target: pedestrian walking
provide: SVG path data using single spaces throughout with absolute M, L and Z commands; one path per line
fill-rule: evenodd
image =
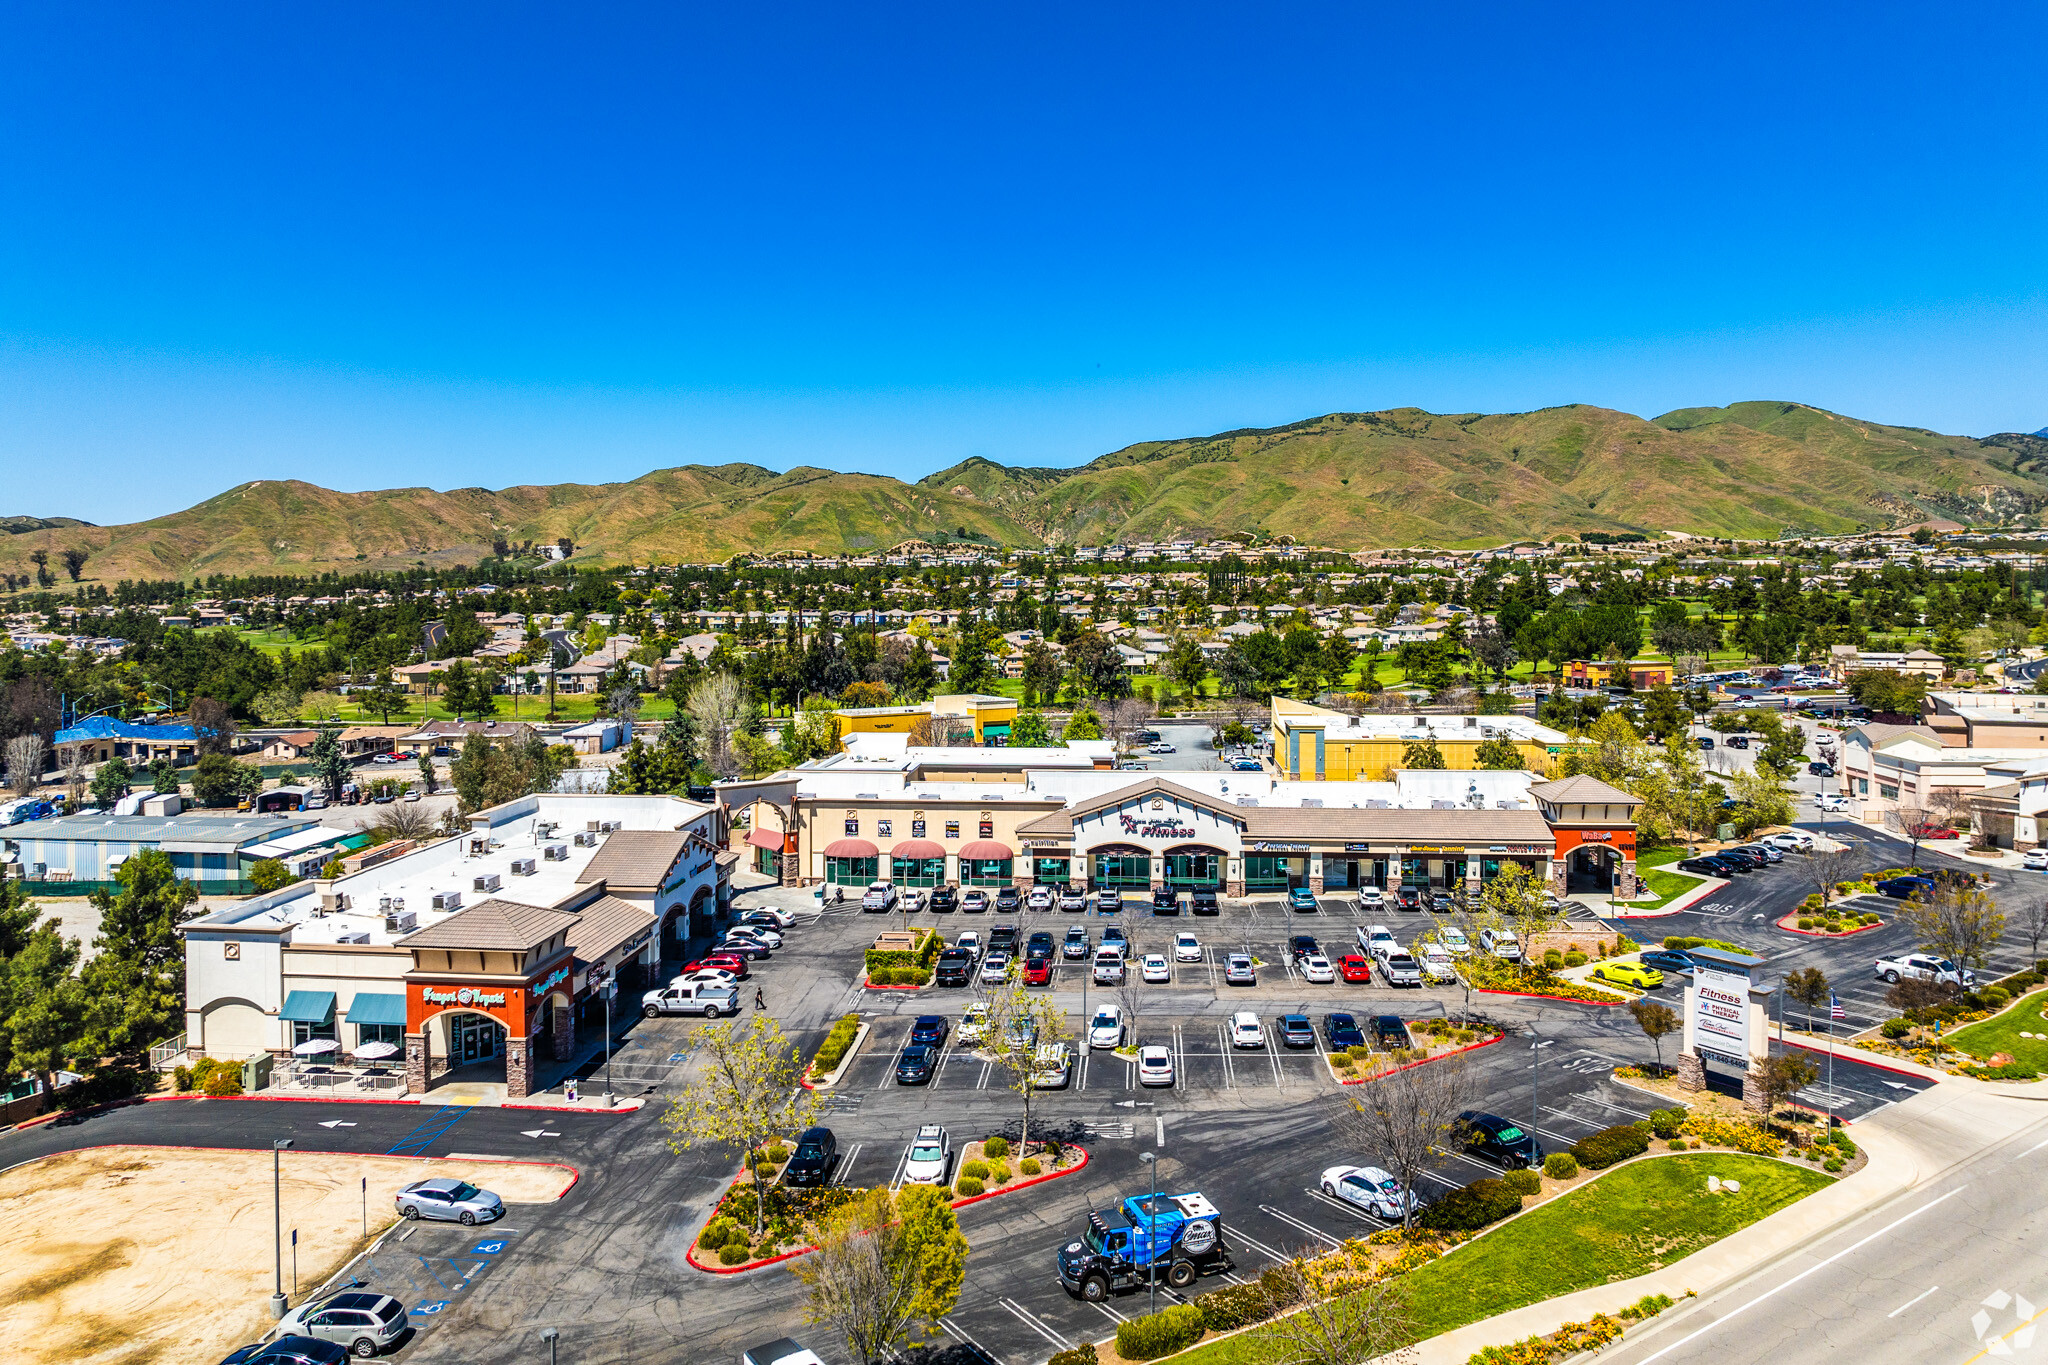
M 755 996 L 754 1006 L 757 1011 L 765 1010 L 765 999 L 761 987 L 757 986 Z

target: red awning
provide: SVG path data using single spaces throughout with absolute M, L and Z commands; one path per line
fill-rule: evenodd
M 891 858 L 897 860 L 923 860 L 945 857 L 943 846 L 930 840 L 913 839 L 898 843 L 891 851 Z
M 1015 858 L 1014 851 L 1008 846 L 1000 842 L 991 840 L 977 840 L 964 845 L 959 852 L 960 859 L 973 861 L 1008 860 Z
M 865 840 L 854 838 L 842 838 L 828 845 L 824 850 L 824 856 L 834 858 L 877 858 L 879 852 L 876 845 Z
M 782 851 L 784 846 L 784 836 L 782 832 L 769 829 L 756 828 L 750 831 L 746 838 L 746 842 L 754 846 L 778 852 Z

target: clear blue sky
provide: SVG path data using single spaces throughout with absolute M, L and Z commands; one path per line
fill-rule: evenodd
M 1130 442 L 1394 405 L 1489 412 L 1585 401 L 1642 413 L 1761 397 L 1796 399 L 1874 419 L 1974 434 L 2048 425 L 2043 9 L 2016 5 L 1155 5 L 493 5 L 68 5 L 11 8 L 0 78 L 0 511 L 120 521 L 175 510 L 250 477 L 300 477 L 343 489 L 625 479 L 664 464 L 741 460 L 921 475 L 976 454 L 1012 463 L 1074 464 Z

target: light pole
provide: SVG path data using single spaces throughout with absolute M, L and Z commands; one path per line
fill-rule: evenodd
M 281 1151 L 293 1146 L 293 1139 L 278 1139 L 273 1141 L 273 1165 L 275 1276 L 275 1291 L 270 1300 L 270 1309 L 273 1320 L 281 1319 L 285 1314 L 288 1302 L 282 1288 L 283 1249 L 281 1223 Z
M 543 1330 L 540 1337 L 548 1346 L 549 1365 L 555 1365 L 558 1339 L 560 1335 L 558 1329 L 551 1327 Z
M 1156 1224 L 1156 1206 L 1158 1189 L 1157 1176 L 1157 1155 L 1152 1152 L 1140 1153 L 1140 1160 L 1147 1165 L 1151 1173 L 1151 1199 L 1147 1206 L 1147 1240 L 1148 1254 L 1151 1258 L 1150 1271 L 1148 1278 L 1148 1313 L 1155 1310 L 1158 1261 L 1156 1249 L 1151 1244 Z
M 1531 1046 L 1532 1119 L 1528 1136 L 1529 1140 L 1530 1166 L 1535 1167 L 1534 1155 L 1537 1149 L 1537 1127 L 1540 1114 L 1539 1087 L 1539 1049 L 1543 1045 L 1536 1024 L 1532 1022 L 1530 1028 Z
M 590 980 L 597 986 L 604 1005 L 605 1035 L 606 1102 L 609 1106 L 613 1101 L 612 1078 L 611 1068 L 613 1045 L 611 1005 L 614 988 L 612 973 L 601 965 L 591 969 Z

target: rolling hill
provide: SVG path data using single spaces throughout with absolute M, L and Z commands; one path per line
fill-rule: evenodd
M 1073 469 L 1010 467 L 977 457 L 915 482 L 804 467 L 778 473 L 749 464 L 663 468 L 626 483 L 338 492 L 291 480 L 247 482 L 182 512 L 126 526 L 46 525 L 0 539 L 0 569 L 24 572 L 31 549 L 89 549 L 88 579 L 191 577 L 215 572 L 306 571 L 470 562 L 489 554 L 493 541 L 574 542 L 579 562 L 715 561 L 742 552 L 854 552 L 947 535 L 1009 545 L 1232 536 L 1281 538 L 1346 549 L 1404 545 L 1466 546 L 1577 532 L 1672 532 L 1753 538 L 1909 524 L 1928 519 L 2035 526 L 2048 508 L 2048 437 L 2012 433 L 1979 439 L 1877 424 L 1790 402 L 1743 402 L 1726 407 L 1680 409 L 1652 420 L 1583 404 L 1515 414 L 1433 414 L 1417 409 L 1332 414 L 1280 427 L 1134 444 Z

